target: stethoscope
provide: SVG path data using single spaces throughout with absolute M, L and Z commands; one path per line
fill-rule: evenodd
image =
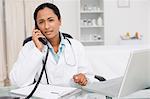
M 71 48 L 72 55 L 71 59 L 72 57 L 73 62 L 69 62 L 71 61 L 67 58 L 66 54 L 67 56 L 66 52 L 67 53 L 66 51 L 62 52 L 64 53 L 64 59 L 66 64 L 71 66 L 75 66 L 76 64 L 75 54 L 70 40 L 69 41 L 68 37 L 63 36 L 65 40 L 67 40 Z M 49 84 L 48 75 L 45 67 L 45 70 L 44 70 L 46 78 L 47 84 Z M 47 45 L 48 49 L 50 49 L 49 45 L 48 47 Z M 44 65 L 44 60 L 43 63 Z
M 41 61 L 43 62 L 43 66 L 38 80 L 37 81 L 37 82 L 34 87 L 34 88 L 31 92 L 27 97 L 24 98 L 27 99 L 31 98 L 34 93 L 36 90 L 42 78 L 43 73 L 45 72 L 47 84 L 49 84 L 48 76 L 46 70 L 46 65 L 49 53 L 50 48 L 46 42 L 47 50 L 45 60 Z M 71 47 L 72 52 L 74 59 L 74 63 L 72 64 L 70 64 L 67 60 L 65 56 L 65 55 L 64 53 L 64 57 L 66 64 L 74 66 L 72 65 L 76 65 L 75 55 L 71 42 L 68 38 L 63 35 L 64 39 L 66 39 L 69 43 Z M 36 82 L 35 80 L 34 83 Z

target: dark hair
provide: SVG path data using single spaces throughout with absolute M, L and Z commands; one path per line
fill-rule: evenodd
M 40 10 L 41 10 L 47 7 L 48 8 L 52 10 L 57 16 L 60 21 L 61 17 L 60 12 L 57 6 L 51 3 L 44 3 L 40 5 L 35 9 L 34 14 L 35 27 L 38 28 L 37 21 L 36 23 L 37 14 L 39 11 Z

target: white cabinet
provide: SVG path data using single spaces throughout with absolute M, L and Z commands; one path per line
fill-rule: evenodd
M 103 45 L 104 43 L 104 9 L 103 4 L 104 6 L 104 1 L 102 0 L 80 0 L 80 38 L 81 42 L 85 45 Z

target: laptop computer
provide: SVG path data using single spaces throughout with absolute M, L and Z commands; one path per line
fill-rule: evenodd
M 129 63 L 126 69 L 126 70 L 123 81 L 122 82 L 122 83 L 118 96 L 119 97 L 125 96 L 130 94 L 136 91 L 147 88 L 148 86 L 149 88 L 149 78 L 148 80 L 149 71 L 150 67 L 149 69 L 150 63 L 149 65 L 150 57 L 150 49 L 145 49 L 141 50 L 138 50 L 133 52 L 130 59 L 128 63 Z
M 136 91 L 149 87 L 148 74 L 149 70 L 150 50 L 148 49 L 144 49 L 140 50 L 135 50 L 131 52 L 129 60 L 128 59 L 128 64 L 126 68 L 125 73 L 123 77 L 116 78 L 101 82 L 94 82 L 83 88 L 84 89 L 90 91 L 99 93 L 107 96 L 114 97 L 122 97 L 130 94 Z

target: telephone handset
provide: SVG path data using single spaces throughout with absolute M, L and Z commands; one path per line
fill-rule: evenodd
M 47 45 L 47 41 L 46 38 L 41 38 L 40 36 L 39 41 L 40 41 L 45 45 Z
M 47 45 L 47 41 L 46 38 L 40 38 L 42 37 L 38 38 L 40 42 L 41 41 L 44 45 Z M 36 25 L 35 29 L 39 29 Z

